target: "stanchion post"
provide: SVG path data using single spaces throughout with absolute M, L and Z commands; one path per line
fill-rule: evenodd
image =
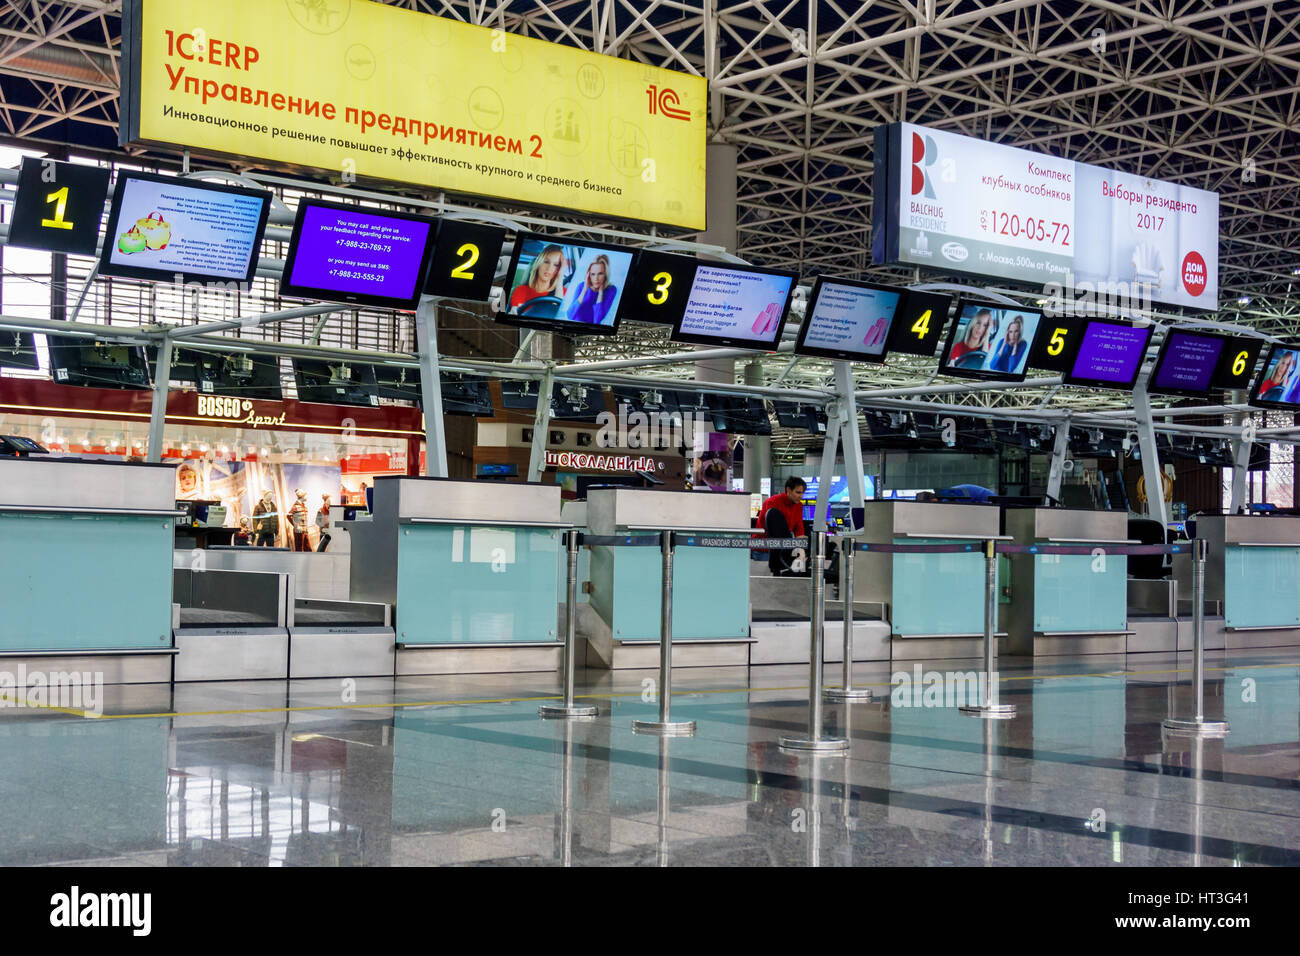
M 1173 734 L 1203 737 L 1224 737 L 1229 731 L 1228 721 L 1206 721 L 1204 710 L 1204 611 L 1206 566 L 1208 555 L 1208 539 L 1198 538 L 1193 540 L 1193 680 L 1195 698 L 1195 714 L 1191 719 L 1169 718 L 1162 721 L 1162 728 Z
M 960 712 L 967 715 L 989 719 L 1007 719 L 1015 717 L 1017 711 L 1013 705 L 999 703 L 999 683 L 996 670 L 997 610 L 997 564 L 996 541 L 989 539 L 984 542 L 985 570 L 984 647 L 985 700 L 978 704 L 968 704 L 959 707 Z
M 828 699 L 848 702 L 873 700 L 870 688 L 855 689 L 852 685 L 852 676 L 854 653 L 854 556 L 856 548 L 856 540 L 846 537 L 840 547 L 841 566 L 844 574 L 842 589 L 843 615 L 843 644 L 842 687 L 826 689 L 824 693 Z
M 563 704 L 544 704 L 539 707 L 539 716 L 546 718 L 590 718 L 598 715 L 600 709 L 593 705 L 576 705 L 575 700 L 576 639 L 576 630 L 578 583 L 578 565 L 581 540 L 581 532 L 571 528 L 564 536 L 567 566 L 566 589 L 565 636 L 563 651 Z
M 675 541 L 675 532 L 665 529 L 661 535 L 662 576 L 660 672 L 658 693 L 659 697 L 659 719 L 655 721 L 633 720 L 633 732 L 668 736 L 688 736 L 695 733 L 696 725 L 694 721 L 673 722 L 670 717 L 672 652 L 673 576 Z
M 824 530 L 813 530 L 809 535 L 809 560 L 811 571 L 809 725 L 807 736 L 784 736 L 779 739 L 780 748 L 815 753 L 845 753 L 849 748 L 848 739 L 824 737 L 823 732 L 823 710 L 822 706 L 824 669 L 824 615 L 825 611 L 824 560 L 826 534 Z

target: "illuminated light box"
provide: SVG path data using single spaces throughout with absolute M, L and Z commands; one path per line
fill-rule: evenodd
M 673 340 L 689 343 L 772 350 L 780 340 L 782 329 L 789 311 L 790 301 L 798 276 L 788 271 L 699 263 L 685 307 L 671 334 Z
M 119 173 L 101 250 L 99 274 L 158 282 L 225 283 L 247 286 L 255 272 L 272 196 L 267 190 L 142 173 Z
M 1071 370 L 1064 378 L 1065 384 L 1122 390 L 1133 390 L 1154 329 L 1150 326 L 1138 326 L 1118 321 L 1092 319 L 1084 330 Z
M 881 362 L 885 359 L 890 331 L 905 290 L 888 286 L 847 280 L 818 277 L 813 287 L 795 347 L 796 354 L 836 359 Z
M 635 254 L 632 250 L 602 244 L 582 243 L 535 235 L 521 234 L 517 237 L 506 280 L 506 307 L 497 317 L 508 324 L 578 335 L 616 333 L 618 325 L 620 300 L 624 294 Z
M 956 320 L 951 328 L 940 369 L 942 373 L 961 377 L 1022 382 L 1026 375 L 1029 356 L 1042 319 L 1042 312 L 1036 309 L 964 300 L 958 303 Z
M 417 307 L 425 282 L 434 246 L 435 221 L 421 216 L 316 200 L 304 200 L 299 205 L 279 290 L 284 296 L 412 311 Z
M 1204 398 L 1209 392 L 1227 340 L 1224 336 L 1173 329 L 1168 332 L 1162 345 L 1149 381 L 1148 390 L 1153 394 L 1165 394 Z
M 1300 349 L 1273 344 L 1260 370 L 1259 376 L 1251 393 L 1250 404 L 1260 407 L 1290 410 L 1300 410 Z

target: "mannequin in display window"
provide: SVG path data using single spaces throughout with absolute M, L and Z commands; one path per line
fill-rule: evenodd
M 329 531 L 330 523 L 330 495 L 325 493 L 322 497 L 322 504 L 316 515 L 315 522 L 318 532 L 318 539 L 317 552 L 325 552 L 331 539 Z
M 279 517 L 278 510 L 272 489 L 267 489 L 253 509 L 253 519 L 254 545 L 260 547 L 274 547 L 279 528 Z
M 310 546 L 308 538 L 308 520 L 307 491 L 299 489 L 295 491 L 296 499 L 289 511 L 289 518 L 293 535 L 293 551 L 310 551 Z

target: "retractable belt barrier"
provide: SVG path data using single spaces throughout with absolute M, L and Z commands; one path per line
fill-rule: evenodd
M 1193 555 L 1195 562 L 1194 613 L 1196 713 L 1192 720 L 1166 721 L 1166 730 L 1203 735 L 1226 733 L 1226 724 L 1205 721 L 1203 710 L 1203 602 L 1206 542 L 1192 541 L 1169 544 L 1011 544 L 991 538 L 954 543 L 910 544 L 866 542 L 850 539 L 841 550 L 845 562 L 843 687 L 825 689 L 823 655 L 825 616 L 824 566 L 828 535 L 820 531 L 804 537 L 772 538 L 746 536 L 746 532 L 702 533 L 665 530 L 641 534 L 595 535 L 574 530 L 565 533 L 567 564 L 566 637 L 564 651 L 564 703 L 542 705 L 539 713 L 545 717 L 593 717 L 598 708 L 574 704 L 574 684 L 578 553 L 581 547 L 659 547 L 662 555 L 661 641 L 658 721 L 633 720 L 633 731 L 664 736 L 694 734 L 695 722 L 670 720 L 673 586 L 673 560 L 676 547 L 764 550 L 806 549 L 809 553 L 810 587 L 810 654 L 809 729 L 806 735 L 781 737 L 781 747 L 813 754 L 844 753 L 849 741 L 823 735 L 822 696 L 846 702 L 871 700 L 871 691 L 852 687 L 854 610 L 853 603 L 853 557 L 856 551 L 889 554 L 981 553 L 984 557 L 986 574 L 984 644 L 985 700 L 959 709 L 965 714 L 987 718 L 1014 718 L 1015 706 L 998 703 L 996 664 L 997 555 Z

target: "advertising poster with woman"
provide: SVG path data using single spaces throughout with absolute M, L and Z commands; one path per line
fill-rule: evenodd
M 960 310 L 944 365 L 948 371 L 997 378 L 1021 378 L 1025 374 L 1029 353 L 1041 319 L 1041 312 L 1019 308 L 1006 308 L 966 302 Z

